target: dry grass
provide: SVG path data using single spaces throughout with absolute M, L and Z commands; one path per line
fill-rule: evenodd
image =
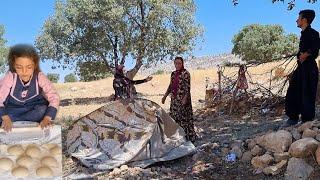
M 112 77 L 104 79 L 90 82 L 60 83 L 54 84 L 61 98 L 62 99 L 77 98 L 100 97 L 105 97 L 110 95 L 114 93 L 112 85 L 113 78 Z M 169 97 L 164 105 L 161 104 L 161 99 L 167 88 L 169 83 L 170 78 L 170 74 L 162 74 L 160 75 L 154 75 L 153 80 L 147 83 L 136 85 L 137 91 L 143 94 L 147 98 L 163 106 L 163 108 L 168 109 L 169 107 L 170 98 Z M 216 67 L 211 69 L 201 70 L 190 70 L 191 78 L 191 89 L 192 99 L 194 106 L 199 105 L 197 100 L 205 98 L 205 77 L 209 77 L 212 82 L 217 82 L 218 77 Z M 67 117 L 72 117 L 76 118 L 84 115 L 102 106 L 102 104 L 98 105 L 91 104 L 87 105 L 77 105 L 62 107 L 59 108 L 58 118 Z M 271 63 L 264 64 L 254 67 L 248 69 L 249 73 L 254 75 L 252 80 L 262 83 L 268 82 L 270 78 L 270 71 L 274 68 L 279 66 L 282 62 L 275 62 Z M 237 74 L 238 68 L 234 67 L 226 67 L 223 74 L 229 76 Z M 296 63 L 292 61 L 287 68 L 288 69 Z M 134 79 L 140 79 L 145 77 L 138 75 Z M 258 74 L 264 74 L 262 75 L 256 75 Z
M 89 105 L 76 105 L 60 107 L 58 112 L 57 117 L 58 121 L 60 119 L 66 118 L 71 119 L 76 119 L 81 117 L 103 106 L 103 104 L 91 104 Z

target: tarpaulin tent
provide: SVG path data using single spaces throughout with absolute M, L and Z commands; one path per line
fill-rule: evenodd
M 182 128 L 157 104 L 149 100 L 136 98 L 138 99 L 128 99 L 108 102 L 106 105 L 79 119 L 70 126 L 67 136 L 67 150 L 70 155 L 76 158 L 87 167 L 100 170 L 112 169 L 120 166 L 124 164 L 135 166 L 145 167 L 156 162 L 176 159 L 194 152 L 195 148 L 193 144 L 185 139 L 185 134 Z

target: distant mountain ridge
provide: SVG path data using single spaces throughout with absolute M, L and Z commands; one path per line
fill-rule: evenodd
M 200 69 L 208 69 L 216 67 L 219 65 L 221 65 L 229 63 L 236 63 L 243 62 L 239 58 L 231 54 L 220 54 L 218 55 L 195 57 L 190 59 L 186 58 L 185 61 L 185 65 L 184 63 L 185 68 L 189 70 Z M 159 63 L 152 65 L 149 67 L 144 66 L 140 68 L 139 74 L 144 75 L 149 75 L 161 72 L 168 73 L 174 71 L 175 67 L 174 66 L 173 61 L 163 63 Z

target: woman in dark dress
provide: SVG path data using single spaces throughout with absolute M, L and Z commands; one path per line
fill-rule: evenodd
M 191 98 L 190 89 L 190 74 L 184 67 L 184 62 L 182 57 L 176 57 L 174 61 L 176 71 L 171 73 L 171 79 L 170 84 L 162 100 L 163 105 L 164 104 L 167 96 L 170 94 L 171 95 L 170 112 L 170 116 L 185 130 L 187 140 L 191 140 L 193 142 L 196 138 L 196 134 L 194 129 L 193 118 L 193 114 Z
M 116 67 L 116 71 L 114 75 L 113 86 L 113 87 L 115 91 L 115 95 L 114 100 L 131 98 L 133 97 L 133 93 L 132 90 L 134 85 L 139 84 L 141 84 L 150 81 L 152 78 L 153 77 L 149 76 L 145 79 L 141 80 L 130 80 L 129 78 L 125 77 L 123 70 L 124 66 L 123 65 L 119 65 Z

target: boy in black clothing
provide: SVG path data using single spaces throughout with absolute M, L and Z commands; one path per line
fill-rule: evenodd
M 315 12 L 312 10 L 303 10 L 299 12 L 299 16 L 296 21 L 298 27 L 302 29 L 301 34 L 299 46 L 299 51 L 297 55 L 298 62 L 298 67 L 293 73 L 289 83 L 289 87 L 286 95 L 285 106 L 286 114 L 289 118 L 286 123 L 285 127 L 297 124 L 299 119 L 300 114 L 302 123 L 309 121 L 312 121 L 315 115 L 315 102 L 317 89 L 318 77 L 318 68 L 315 60 L 318 56 L 320 45 L 319 33 L 310 26 L 315 17 Z

